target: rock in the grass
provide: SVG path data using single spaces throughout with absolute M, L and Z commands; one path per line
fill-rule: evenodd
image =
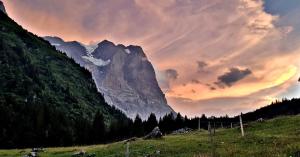
M 82 150 L 79 152 L 77 152 L 72 155 L 72 157 L 80 157 L 85 155 L 86 153 L 86 151 Z
M 263 118 L 259 118 L 258 120 L 257 118 L 257 122 L 264 122 L 264 119 Z
M 38 156 L 37 152 L 31 152 L 27 155 L 23 156 L 24 157 L 38 157 Z
M 160 127 L 155 127 L 149 134 L 144 137 L 144 139 L 148 139 L 161 138 L 163 135 L 159 128 Z
M 45 149 L 41 147 L 42 148 L 32 148 L 32 152 L 44 152 L 45 150 Z
M 160 155 L 160 150 L 156 150 L 155 154 L 156 153 L 158 155 Z
M 172 134 L 180 134 L 187 133 L 191 131 L 192 131 L 192 129 L 187 127 L 183 128 L 173 131 Z

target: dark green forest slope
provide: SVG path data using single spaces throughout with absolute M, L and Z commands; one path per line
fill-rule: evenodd
M 98 110 L 104 116 L 105 124 L 108 126 L 113 122 L 121 120 L 127 120 L 127 117 L 119 111 L 106 104 L 102 95 L 98 93 L 95 85 L 89 72 L 81 67 L 62 53 L 57 51 L 46 41 L 25 30 L 11 19 L 5 13 L 0 12 L 0 146 L 2 148 L 39 146 L 43 145 L 48 146 L 55 146 L 87 143 L 91 140 L 89 128 L 92 124 L 94 115 Z

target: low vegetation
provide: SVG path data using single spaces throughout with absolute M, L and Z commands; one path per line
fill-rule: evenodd
M 177 157 L 199 157 L 222 156 L 229 156 L 262 157 L 293 157 L 299 155 L 300 147 L 300 116 L 291 116 L 281 117 L 261 122 L 252 122 L 245 125 L 245 137 L 241 137 L 239 128 L 221 129 L 216 130 L 216 134 L 211 138 L 206 130 L 194 131 L 184 134 L 174 135 L 167 135 L 161 139 L 153 140 L 148 140 L 138 139 L 135 141 L 130 142 L 129 149 L 130 157 L 148 156 Z M 95 156 L 120 157 L 125 156 L 126 149 L 126 145 L 123 141 L 111 144 L 74 147 L 46 148 L 44 152 L 38 154 L 42 157 L 70 157 L 75 153 L 84 150 L 88 154 L 95 154 Z M 0 150 L 0 157 L 17 157 L 29 153 L 30 149 L 16 149 L 14 150 Z

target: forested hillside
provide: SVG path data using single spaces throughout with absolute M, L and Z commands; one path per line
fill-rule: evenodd
M 96 133 L 92 125 L 97 110 L 106 127 L 109 128 L 112 124 L 129 122 L 126 116 L 119 111 L 106 104 L 102 95 L 98 93 L 90 73 L 86 69 L 82 68 L 71 59 L 58 51 L 46 41 L 25 30 L 2 12 L 0 12 L 0 148 L 43 146 L 56 146 L 93 143 L 95 141 L 91 133 Z
M 274 118 L 279 116 L 288 115 L 296 115 L 300 113 L 300 99 L 295 99 L 297 98 L 289 100 L 288 99 L 284 99 L 281 101 L 277 101 L 273 102 L 269 105 L 256 110 L 252 112 L 249 112 L 243 115 L 243 118 L 248 121 L 253 121 L 259 119 L 259 118 L 268 119 Z

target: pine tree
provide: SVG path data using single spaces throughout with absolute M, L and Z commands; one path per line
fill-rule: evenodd
M 144 135 L 144 129 L 142 120 L 139 115 L 137 115 L 134 121 L 133 128 L 133 134 L 138 137 L 140 137 Z
M 160 128 L 163 133 L 170 133 L 175 130 L 175 121 L 172 113 L 165 115 L 160 122 L 159 125 Z
M 104 118 L 102 114 L 101 114 L 99 110 L 98 110 L 96 114 L 95 115 L 92 128 L 93 131 L 92 132 L 94 143 L 103 143 L 105 140 L 105 127 Z
M 146 133 L 148 133 L 152 131 L 157 125 L 158 127 L 158 123 L 156 117 L 154 113 L 151 113 L 148 119 L 145 124 L 145 129 Z
M 176 125 L 176 129 L 179 129 L 184 127 L 184 120 L 180 113 L 178 113 L 175 120 Z

